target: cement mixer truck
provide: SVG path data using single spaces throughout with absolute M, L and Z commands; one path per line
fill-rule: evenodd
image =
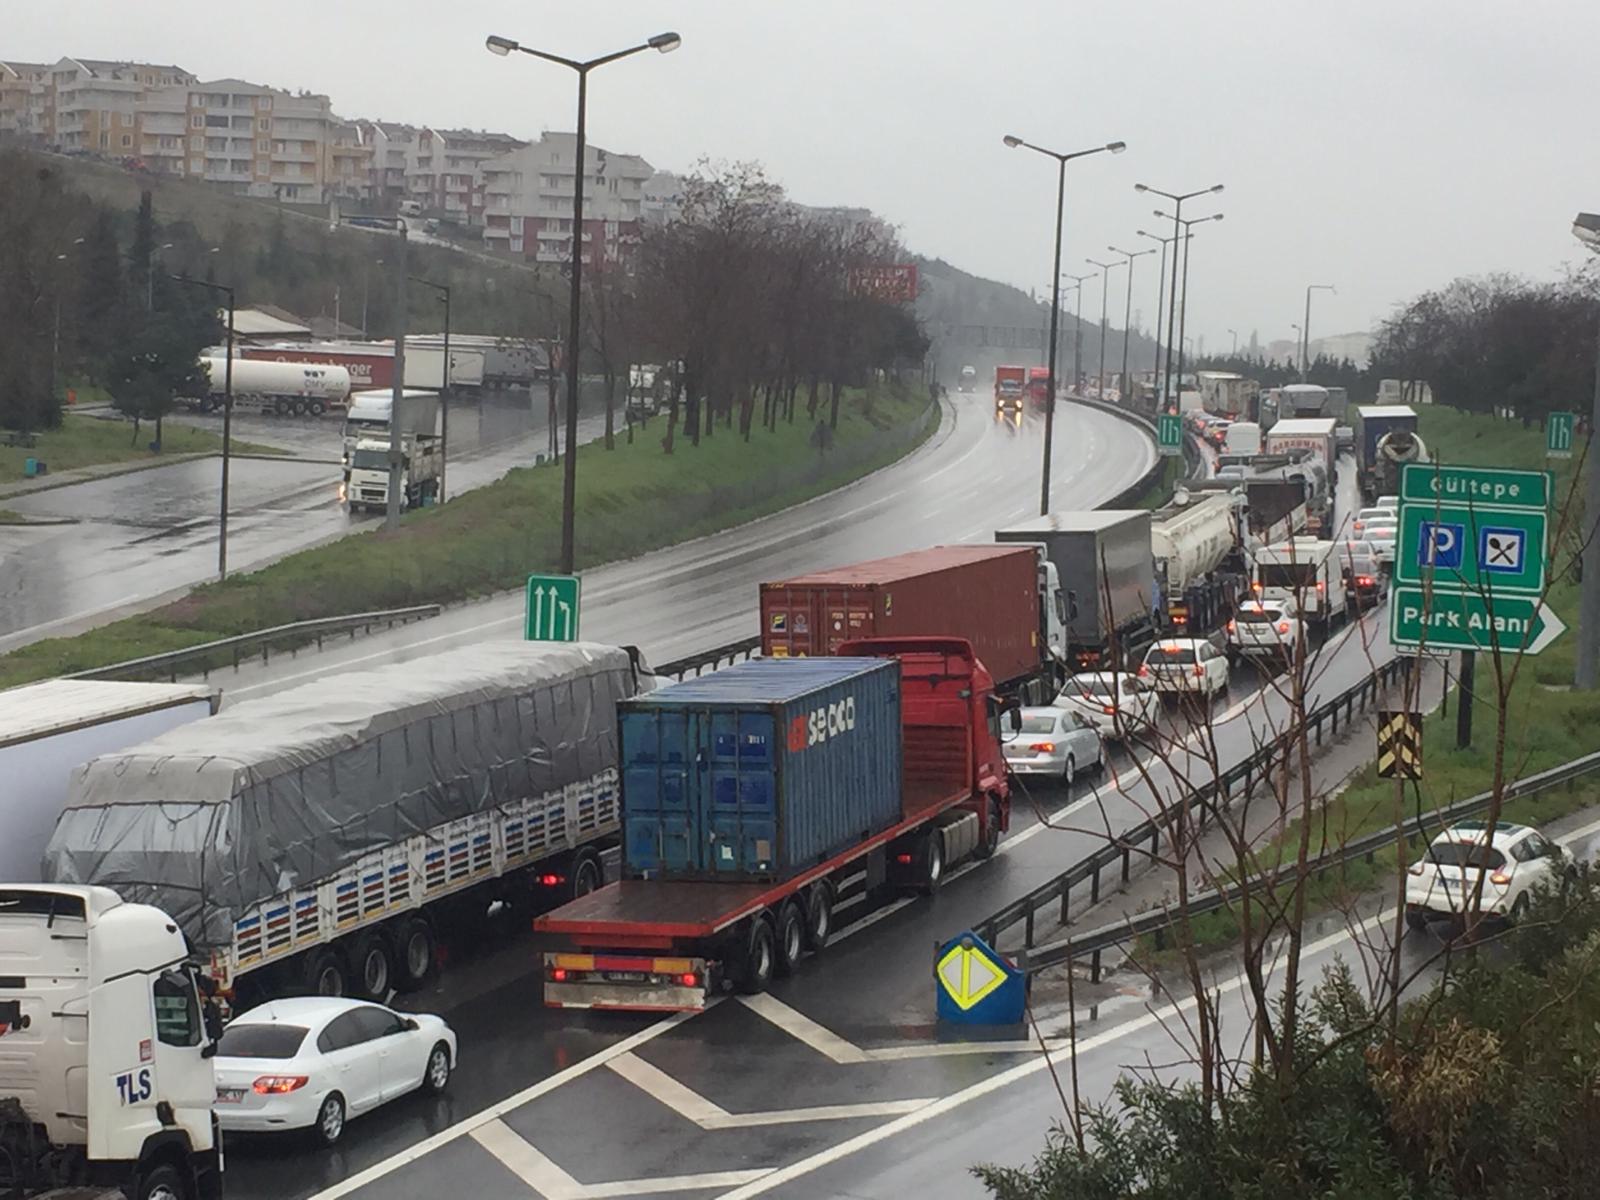
M 1357 459 L 1359 485 L 1365 503 L 1371 504 L 1379 495 L 1398 493 L 1400 470 L 1404 465 L 1429 462 L 1426 445 L 1417 433 L 1418 418 L 1414 410 L 1406 405 L 1362 406 L 1358 411 L 1358 428 L 1355 446 Z
M 1172 502 L 1151 514 L 1151 547 L 1155 576 L 1154 592 L 1165 615 L 1166 633 L 1203 638 L 1226 621 L 1245 578 L 1245 566 L 1240 547 L 1239 525 L 1242 498 L 1232 493 L 1194 494 L 1180 487 Z

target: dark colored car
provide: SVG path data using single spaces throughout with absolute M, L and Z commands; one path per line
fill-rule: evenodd
M 1387 569 L 1368 542 L 1350 541 L 1340 549 L 1339 557 L 1349 603 L 1355 611 L 1367 611 L 1382 602 L 1388 592 L 1389 582 Z

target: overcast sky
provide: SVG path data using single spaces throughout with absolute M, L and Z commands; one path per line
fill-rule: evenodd
M 1129 150 L 1069 166 L 1065 270 L 1080 272 L 1112 242 L 1132 250 L 1156 219 L 1135 181 L 1177 193 L 1224 182 L 1225 194 L 1191 202 L 1185 213 L 1225 212 L 1225 221 L 1195 229 L 1189 325 L 1215 347 L 1257 329 L 1263 341 L 1290 336 L 1310 282 L 1338 285 L 1314 299 L 1313 335 L 1368 328 L 1402 300 L 1460 274 L 1507 271 L 1548 278 L 1581 254 L 1568 229 L 1577 209 L 1600 209 L 1594 52 L 1600 44 L 1600 6 L 1589 0 L 1159 0 L 1094 4 L 1047 0 L 699 0 L 688 2 L 451 0 L 338 3 L 287 0 L 226 15 L 200 0 L 77 0 L 10 6 L 0 37 L 0 57 L 50 61 L 64 54 L 177 63 L 206 79 L 227 76 L 329 94 L 339 114 L 504 130 L 522 136 L 572 127 L 575 77 L 552 64 L 489 56 L 482 39 L 493 32 L 576 58 L 601 54 L 670 28 L 683 34 L 682 49 L 607 66 L 591 78 L 589 132 L 595 143 L 680 171 L 702 157 L 759 160 L 801 202 L 868 206 L 900 227 L 911 249 L 1026 288 L 1048 286 L 1055 174 L 1049 159 L 1001 145 L 1007 131 L 1062 151 L 1123 139 Z M 1139 260 L 1134 304 L 1153 320 L 1155 257 Z M 1122 289 L 1113 276 L 1112 310 L 1120 314 Z

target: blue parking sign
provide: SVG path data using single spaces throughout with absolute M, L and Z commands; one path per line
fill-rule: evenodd
M 1463 524 L 1425 521 L 1421 523 L 1418 550 L 1419 563 L 1423 566 L 1445 569 L 1460 569 L 1462 565 L 1466 528 Z

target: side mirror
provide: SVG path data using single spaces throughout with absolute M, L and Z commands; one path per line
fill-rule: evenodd
M 419 1024 L 414 1018 L 406 1017 L 403 1022 L 403 1028 L 408 1032 L 416 1032 L 419 1028 Z
M 1013 733 L 1020 733 L 1022 726 L 1022 721 L 1020 709 L 1016 708 L 1010 708 L 1007 712 L 1007 727 Z

